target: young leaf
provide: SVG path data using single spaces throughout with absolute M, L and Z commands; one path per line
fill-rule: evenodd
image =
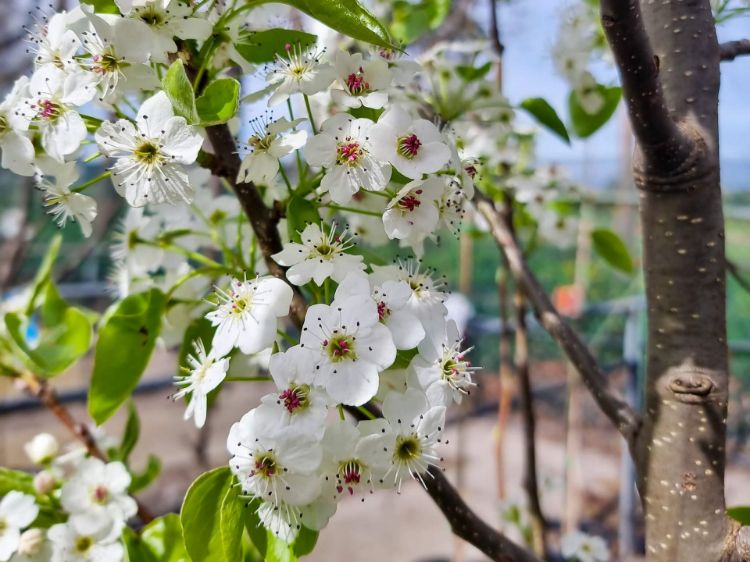
M 82 2 L 89 5 L 93 7 L 96 14 L 120 14 L 120 12 L 115 1 L 116 0 L 81 0 Z
M 601 85 L 597 85 L 596 89 L 602 97 L 604 102 L 600 110 L 592 114 L 587 112 L 581 105 L 575 90 L 570 93 L 568 102 L 572 129 L 575 134 L 581 138 L 586 138 L 592 135 L 604 125 L 611 117 L 614 113 L 619 103 L 621 96 L 621 87 L 608 87 Z
M 139 438 L 140 432 L 140 422 L 135 404 L 131 399 L 128 403 L 128 416 L 119 450 L 117 452 L 117 459 L 127 463 L 130 454 L 134 448 Z
M 185 549 L 179 517 L 178 515 L 171 513 L 153 520 L 137 534 L 126 526 L 123 535 L 129 562 L 188 562 L 189 558 Z
M 286 213 L 288 233 L 291 241 L 300 242 L 300 234 L 308 224 L 320 222 L 320 216 L 316 207 L 311 201 L 297 196 L 292 196 L 287 203 Z
M 101 424 L 109 418 L 132 393 L 148 363 L 160 330 L 161 318 L 165 304 L 164 293 L 154 288 L 149 291 L 131 295 L 113 306 L 106 315 L 99 333 L 95 352 L 93 372 L 88 397 L 88 412 L 97 424 Z
M 361 5 L 358 0 L 282 0 L 280 2 L 293 6 L 335 30 L 353 38 L 388 48 L 394 47 L 387 31 L 377 18 Z
M 315 44 L 318 36 L 296 30 L 290 30 L 273 28 L 267 30 L 246 32 L 240 35 L 240 40 L 234 45 L 238 52 L 249 62 L 259 64 L 275 61 L 277 55 L 283 56 L 287 54 L 287 50 L 289 46 L 306 48 Z
M 161 469 L 161 463 L 158 457 L 149 454 L 146 467 L 142 472 L 132 472 L 132 480 L 127 490 L 132 494 L 133 494 L 146 488 L 158 477 Z
M 202 95 L 197 98 L 195 104 L 201 126 L 207 126 L 225 123 L 231 119 L 237 112 L 239 105 L 239 101 L 240 85 L 238 81 L 232 78 L 223 78 L 212 82 L 205 89 Z
M 537 97 L 538 98 L 528 98 L 522 101 L 520 106 L 529 113 L 542 125 L 557 135 L 567 143 L 570 144 L 570 138 L 567 130 L 564 124 L 554 109 L 545 99 Z
M 234 562 L 241 559 L 241 540 L 243 520 L 242 515 L 243 505 L 237 497 L 237 491 L 233 485 L 234 478 L 228 467 L 220 467 L 205 473 L 198 477 L 190 486 L 183 502 L 180 517 L 186 549 L 192 560 L 209 560 L 219 562 Z
M 423 0 L 418 3 L 399 0 L 393 3 L 393 22 L 390 27 L 393 35 L 400 41 L 406 44 L 412 43 L 425 33 L 438 27 L 449 13 L 451 5 L 451 0 Z
M 634 270 L 634 263 L 626 245 L 618 235 L 609 229 L 601 228 L 595 229 L 591 232 L 591 237 L 595 251 L 613 267 L 626 273 L 632 273 Z
M 192 85 L 186 74 L 182 60 L 178 59 L 172 63 L 163 79 L 163 86 L 164 90 L 171 102 L 176 115 L 184 117 L 190 124 L 198 122 L 198 115 L 196 107 L 195 96 Z

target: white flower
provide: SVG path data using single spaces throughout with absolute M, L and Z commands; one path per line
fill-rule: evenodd
M 15 553 L 19 545 L 21 534 L 21 530 L 31 524 L 37 517 L 39 509 L 33 496 L 25 494 L 15 490 L 10 490 L 0 501 L 0 561 L 5 562 Z
M 53 555 L 51 543 L 45 539 L 45 531 L 39 528 L 33 528 L 27 530 L 21 534 L 18 547 L 17 553 L 12 557 L 11 562 L 49 562 Z
M 121 562 L 124 555 L 124 549 L 122 543 L 118 541 L 119 537 L 119 529 L 116 533 L 112 533 L 112 527 L 105 524 L 100 524 L 92 531 L 82 531 L 75 522 L 71 520 L 69 522 L 53 525 L 48 531 L 47 535 L 53 546 L 53 554 L 51 562 Z
M 416 389 L 410 388 L 403 394 L 391 392 L 386 394 L 383 404 L 383 414 L 390 426 L 386 432 L 390 442 L 388 450 L 391 456 L 391 466 L 386 476 L 386 480 L 393 483 L 399 491 L 404 478 L 410 476 L 422 482 L 430 466 L 436 466 L 440 459 L 436 451 L 445 423 L 445 406 L 430 406 L 424 394 Z
M 174 377 L 175 384 L 182 387 L 173 397 L 176 401 L 190 393 L 190 399 L 184 415 L 185 421 L 193 415 L 196 427 L 201 428 L 205 424 L 207 409 L 207 394 L 214 389 L 225 379 L 230 360 L 226 358 L 217 358 L 214 354 L 213 350 L 207 355 L 202 341 L 198 339 L 193 342 L 194 355 L 188 354 L 187 358 L 189 375 L 182 377 Z
M 346 276 L 336 289 L 335 298 L 338 302 L 353 295 L 370 296 L 376 304 L 380 322 L 384 324 L 391 332 L 396 349 L 412 349 L 424 338 L 425 332 L 421 323 L 415 314 L 406 307 L 412 293 L 410 287 L 405 281 L 395 280 L 386 280 L 379 284 L 372 285 L 365 274 L 352 273 Z
M 451 320 L 446 323 L 444 330 L 439 333 L 426 338 L 419 344 L 418 353 L 411 362 L 410 367 L 415 374 L 419 386 L 424 390 L 430 404 L 448 406 L 453 402 L 460 403 L 464 395 L 468 395 L 475 384 L 472 380 L 472 374 L 477 368 L 472 366 L 465 356 L 472 348 L 461 350 L 462 340 L 455 322 Z
M 276 60 L 266 75 L 266 80 L 269 85 L 275 86 L 275 90 L 268 100 L 268 105 L 273 106 L 286 101 L 291 94 L 300 92 L 308 96 L 318 93 L 326 89 L 336 77 L 330 64 L 320 62 L 322 52 L 317 51 L 313 48 L 303 49 L 300 44 L 288 46 L 286 56 L 276 55 Z
M 334 401 L 348 405 L 362 405 L 374 396 L 378 389 L 378 373 L 392 364 L 396 356 L 396 350 L 390 331 L 380 323 L 376 303 L 368 296 L 354 295 L 328 305 L 320 304 L 311 306 L 308 310 L 303 327 L 300 342 L 301 346 L 313 352 L 316 375 L 316 383 L 324 387 Z
M 350 54 L 344 51 L 338 51 L 334 63 L 337 78 L 340 89 L 333 89 L 331 93 L 334 101 L 339 105 L 356 108 L 362 106 L 375 109 L 383 108 L 389 99 L 386 90 L 391 82 L 391 74 L 387 63 L 381 59 L 375 59 L 364 62 L 361 53 Z
M 142 243 L 152 241 L 158 236 L 160 229 L 160 223 L 152 216 L 144 215 L 144 208 L 128 208 L 126 213 L 115 235 L 115 241 L 112 247 L 112 256 L 116 262 L 122 265 L 122 273 L 129 275 L 142 276 L 149 272 L 153 272 L 161 266 L 164 259 L 164 251 L 160 248 Z
M 24 445 L 24 450 L 31 462 L 38 465 L 42 465 L 48 463 L 56 456 L 59 451 L 59 445 L 57 439 L 52 435 L 48 433 L 39 433 Z
M 124 525 L 125 521 L 136 514 L 137 507 L 134 499 L 128 495 L 128 487 L 132 479 L 125 466 L 119 461 L 106 463 L 96 458 L 87 458 L 80 463 L 74 476 L 62 486 L 60 500 L 63 507 L 70 515 L 70 519 L 81 533 L 94 534 L 104 525 L 108 527 Z
M 30 80 L 26 77 L 21 77 L 14 84 L 12 89 L 0 104 L 0 150 L 2 154 L 1 166 L 17 174 L 25 176 L 32 176 L 36 171 L 34 164 L 35 152 L 34 147 L 27 134 L 30 116 L 23 111 L 23 102 L 29 95 L 28 85 Z
M 406 184 L 389 203 L 383 217 L 384 228 L 389 238 L 405 240 L 415 246 L 419 244 L 430 234 L 436 230 L 440 218 L 437 203 L 443 193 L 445 186 L 444 180 L 440 177 L 430 177 L 425 180 L 414 180 Z
M 610 557 L 606 542 L 600 537 L 588 535 L 580 531 L 576 530 L 567 534 L 562 538 L 561 545 L 562 556 L 568 560 L 574 560 L 578 562 L 607 562 Z
M 372 154 L 378 159 L 390 162 L 404 176 L 414 179 L 420 178 L 425 174 L 437 172 L 449 161 L 451 154 L 436 126 L 425 119 L 413 120 L 406 110 L 397 105 L 393 105 L 381 115 L 377 123 L 370 131 L 370 140 L 372 147 Z
M 282 421 L 283 425 L 293 426 L 302 431 L 322 436 L 324 430 L 328 399 L 324 392 L 314 385 L 315 379 L 315 371 L 311 367 L 314 356 L 307 350 L 299 346 L 294 346 L 285 352 L 273 354 L 270 359 L 269 371 L 279 391 L 262 397 L 262 402 L 278 410 L 278 416 Z
M 211 35 L 213 26 L 205 17 L 194 17 L 193 10 L 188 3 L 177 0 L 116 0 L 119 10 L 128 17 L 144 23 L 150 31 L 149 41 L 140 48 L 150 50 L 153 62 L 168 63 L 167 53 L 172 53 L 178 51 L 174 36 L 184 40 L 194 39 L 200 41 L 207 39 Z
M 217 328 L 212 341 L 212 350 L 218 356 L 225 356 L 236 346 L 245 354 L 256 353 L 272 345 L 276 335 L 278 319 L 288 314 L 293 295 L 291 287 L 283 281 L 274 277 L 267 276 L 249 280 L 232 279 L 228 291 L 217 289 L 218 304 L 216 310 L 209 312 L 205 317 Z
M 64 227 L 69 219 L 78 223 L 84 236 L 88 238 L 92 232 L 92 223 L 97 214 L 97 204 L 95 199 L 87 195 L 70 190 L 70 186 L 78 180 L 79 176 L 76 162 L 67 162 L 61 165 L 52 159 L 46 166 L 41 166 L 46 175 L 40 177 L 38 185 L 44 192 L 44 205 L 51 208 L 48 212 L 60 227 Z M 55 177 L 54 182 L 48 180 L 46 173 Z
M 104 122 L 94 135 L 102 152 L 109 157 L 117 158 L 112 170 L 115 189 L 131 206 L 140 207 L 148 203 L 177 203 L 181 201 L 189 203 L 193 197 L 193 191 L 183 166 L 195 161 L 203 141 L 201 135 L 180 116 L 175 116 L 171 103 L 164 92 L 159 92 L 145 101 L 138 110 L 135 126 L 130 120 L 120 119 L 116 123 Z
M 261 405 L 244 415 L 230 430 L 227 442 L 228 450 L 233 456 L 229 463 L 232 470 L 237 476 L 244 493 L 256 496 L 267 502 L 278 506 L 283 503 L 300 507 L 311 502 L 319 495 L 320 485 L 316 472 L 322 459 L 321 445 L 311 434 L 300 431 L 296 428 L 281 426 L 277 410 Z
M 605 100 L 599 89 L 595 78 L 588 72 L 584 72 L 576 81 L 574 84 L 575 93 L 578 101 L 582 109 L 589 114 L 595 114 L 601 110 L 604 106 Z
M 29 83 L 30 99 L 26 102 L 28 109 L 26 115 L 35 122 L 41 134 L 41 143 L 47 155 L 63 163 L 65 156 L 71 154 L 77 150 L 87 134 L 86 124 L 78 112 L 72 108 L 88 103 L 94 96 L 96 91 L 93 75 L 82 71 L 66 73 L 52 65 L 45 65 L 37 70 L 32 76 Z
M 389 68 L 392 74 L 394 86 L 405 86 L 414 83 L 415 78 L 423 69 L 422 65 L 416 61 L 402 58 L 401 53 L 392 48 L 376 47 L 375 52 L 377 56 L 389 63 Z
M 303 130 L 292 130 L 303 120 L 299 119 L 292 121 L 282 118 L 270 123 L 263 117 L 250 121 L 255 133 L 249 138 L 247 143 L 252 151 L 243 159 L 238 174 L 237 181 L 241 183 L 252 183 L 266 184 L 274 178 L 278 172 L 279 166 L 279 159 L 304 145 L 307 138 L 307 132 Z
M 305 147 L 305 157 L 310 165 L 323 167 L 327 170 L 321 181 L 321 188 L 329 193 L 333 201 L 340 204 L 347 204 L 360 189 L 375 191 L 382 191 L 389 182 L 391 174 L 391 166 L 372 157 L 370 151 L 369 132 L 374 123 L 368 119 L 356 119 L 345 113 L 339 113 L 324 122 L 320 133 L 312 138 Z
M 61 12 L 55 14 L 47 21 L 38 26 L 36 34 L 31 36 L 31 50 L 35 52 L 34 63 L 37 68 L 48 65 L 67 71 L 75 71 L 77 67 L 75 56 L 81 44 L 75 32 L 69 28 L 70 13 Z
M 341 233 L 337 233 L 335 222 L 327 234 L 319 225 L 314 223 L 309 225 L 301 232 L 301 243 L 292 242 L 285 244 L 282 251 L 272 256 L 276 262 L 289 268 L 286 273 L 287 279 L 295 285 L 304 285 L 313 279 L 319 286 L 329 277 L 338 282 L 342 281 L 347 273 L 364 269 L 363 256 L 350 254 L 345 251 L 352 247 L 351 240 Z

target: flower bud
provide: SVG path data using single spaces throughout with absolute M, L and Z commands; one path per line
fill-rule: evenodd
M 54 490 L 56 483 L 55 479 L 51 473 L 47 471 L 41 471 L 34 476 L 33 483 L 34 488 L 38 495 L 46 495 Z
M 42 530 L 38 528 L 33 528 L 27 530 L 21 534 L 19 541 L 17 551 L 19 555 L 32 556 L 40 552 L 44 541 L 44 534 Z
M 25 452 L 32 462 L 39 465 L 44 464 L 52 460 L 59 451 L 59 445 L 55 437 L 48 433 L 41 433 L 36 435 L 33 439 L 24 445 Z

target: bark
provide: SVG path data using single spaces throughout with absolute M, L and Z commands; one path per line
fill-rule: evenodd
M 750 55 L 750 39 L 742 39 L 740 40 L 731 41 L 720 44 L 720 57 L 722 61 L 733 61 L 737 56 Z

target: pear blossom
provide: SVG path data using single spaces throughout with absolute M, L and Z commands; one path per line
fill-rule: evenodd
M 428 477 L 427 472 L 431 466 L 436 466 L 440 459 L 437 453 L 437 446 L 440 442 L 445 423 L 445 406 L 431 406 L 422 392 L 411 387 L 403 393 L 389 392 L 385 397 L 383 404 L 383 415 L 389 425 L 385 433 L 389 443 L 387 450 L 391 457 L 389 469 L 384 478 L 385 483 L 391 483 L 400 491 L 404 478 L 411 476 L 424 484 L 424 478 Z
M 231 427 L 227 442 L 228 451 L 232 456 L 229 463 L 231 470 L 236 474 L 244 494 L 260 497 L 263 501 L 277 506 L 283 504 L 301 506 L 311 502 L 319 495 L 320 485 L 316 472 L 322 460 L 321 444 L 312 435 L 292 427 L 281 427 L 275 410 L 262 405 L 247 413 Z
M 182 387 L 172 398 L 176 400 L 190 394 L 190 399 L 184 415 L 185 420 L 194 417 L 196 427 L 200 428 L 205 425 L 207 409 L 207 394 L 214 389 L 224 380 L 229 364 L 229 358 L 217 358 L 212 351 L 207 354 L 202 340 L 198 339 L 193 342 L 194 354 L 187 354 L 188 368 L 184 368 L 189 374 L 183 377 L 174 377 L 175 384 Z
M 576 530 L 563 536 L 561 543 L 561 553 L 566 560 L 578 562 L 606 562 L 611 558 L 605 541 L 600 537 L 589 535 L 580 531 Z
M 119 540 L 119 530 L 113 534 L 111 525 L 100 522 L 91 530 L 82 530 L 72 519 L 65 523 L 56 524 L 49 528 L 47 535 L 52 544 L 53 552 L 51 562 L 122 562 L 125 553 L 123 545 Z
M 183 166 L 194 163 L 203 141 L 201 135 L 180 116 L 175 116 L 171 103 L 164 92 L 159 92 L 142 103 L 138 112 L 135 125 L 129 120 L 121 119 L 114 123 L 105 121 L 94 135 L 102 152 L 109 157 L 117 159 L 112 169 L 115 190 L 132 206 L 141 207 L 148 203 L 177 203 L 181 201 L 189 203 L 193 197 L 193 191 Z
M 364 269 L 363 256 L 346 253 L 352 246 L 352 241 L 341 233 L 337 233 L 335 222 L 327 233 L 317 223 L 311 223 L 300 233 L 301 243 L 292 242 L 285 244 L 282 251 L 272 256 L 275 261 L 283 266 L 289 267 L 286 273 L 289 282 L 296 285 L 304 285 L 313 279 L 319 286 L 329 277 L 337 282 L 342 281 L 346 274 L 352 271 L 359 271 Z
M 61 165 L 55 161 L 51 161 L 41 168 L 54 177 L 54 181 L 50 181 L 47 175 L 41 176 L 38 181 L 38 187 L 44 191 L 44 205 L 50 208 L 49 213 L 61 228 L 65 226 L 69 219 L 78 223 L 84 236 L 88 238 L 92 232 L 92 223 L 97 214 L 97 204 L 95 199 L 82 193 L 71 191 L 70 186 L 78 180 L 79 174 L 76 162 L 67 162 Z
M 270 66 L 265 77 L 268 84 L 274 88 L 273 94 L 269 97 L 268 105 L 273 106 L 286 101 L 291 94 L 300 92 L 308 96 L 316 94 L 326 89 L 333 81 L 335 77 L 334 71 L 329 63 L 320 62 L 324 51 L 318 51 L 314 47 L 304 48 L 299 44 L 288 46 L 284 56 L 277 54 L 275 63 Z
M 12 89 L 0 104 L 0 151 L 2 155 L 0 166 L 20 175 L 31 176 L 35 174 L 36 168 L 34 164 L 35 154 L 34 146 L 28 136 L 28 130 L 30 117 L 23 110 L 23 100 L 28 97 L 29 78 L 24 76 L 16 80 Z
M 441 198 L 445 188 L 444 178 L 439 177 L 430 177 L 425 180 L 414 180 L 404 185 L 389 203 L 383 217 L 384 228 L 389 238 L 406 240 L 413 245 L 420 244 L 424 238 L 436 230 L 440 218 L 437 203 Z
M 49 562 L 53 556 L 52 545 L 50 541 L 46 540 L 46 534 L 44 530 L 39 528 L 32 528 L 25 531 L 21 534 L 16 554 L 11 559 L 12 562 Z
M 338 113 L 324 122 L 320 133 L 310 139 L 305 147 L 305 158 L 310 165 L 323 167 L 327 170 L 321 181 L 321 189 L 327 191 L 334 202 L 346 205 L 359 190 L 382 191 L 388 184 L 391 174 L 391 166 L 372 157 L 370 151 L 369 132 L 374 123 L 368 119 L 356 119 L 345 113 Z
M 47 155 L 63 163 L 64 157 L 75 152 L 87 135 L 86 123 L 74 108 L 91 101 L 96 92 L 93 75 L 80 71 L 66 73 L 52 65 L 45 65 L 36 70 L 29 82 L 30 99 L 26 101 L 25 116 L 33 120 L 41 134 L 41 143 Z
M 307 139 L 307 131 L 294 129 L 303 119 L 290 121 L 283 117 L 270 123 L 265 116 L 250 121 L 255 133 L 249 138 L 247 143 L 251 149 L 250 153 L 243 158 L 238 174 L 237 181 L 241 183 L 252 183 L 266 184 L 274 178 L 278 172 L 279 166 L 279 159 L 304 145 Z
M 316 374 L 316 383 L 324 387 L 334 401 L 347 405 L 359 406 L 371 399 L 378 391 L 378 373 L 392 364 L 396 356 L 396 349 L 390 331 L 380 322 L 376 303 L 368 296 L 354 295 L 328 305 L 321 304 L 310 306 L 302 330 L 300 346 L 312 351 Z
M 34 54 L 34 65 L 38 68 L 48 65 L 64 71 L 74 71 L 78 69 L 75 56 L 81 46 L 80 41 L 76 34 L 69 26 L 70 14 L 65 12 L 56 13 L 48 20 L 42 22 L 30 37 L 31 49 Z
M 380 47 L 376 47 L 374 51 L 378 57 L 387 62 L 392 75 L 394 85 L 399 86 L 405 86 L 414 82 L 416 76 L 423 71 L 422 65 L 416 61 L 403 58 L 401 53 L 392 48 Z
M 425 174 L 437 172 L 449 161 L 451 154 L 440 133 L 435 125 L 424 119 L 413 120 L 407 111 L 398 105 L 391 105 L 380 117 L 377 123 L 370 131 L 370 141 L 374 157 L 391 163 L 401 174 L 412 179 L 419 179 Z
M 36 518 L 39 512 L 39 507 L 36 503 L 34 497 L 12 489 L 0 499 L 0 562 L 8 561 L 18 549 L 21 537 L 21 530 L 30 525 Z
M 31 462 L 37 465 L 42 465 L 48 463 L 56 456 L 59 451 L 59 444 L 57 440 L 52 434 L 42 432 L 36 435 L 28 442 L 24 446 L 24 451 Z
M 250 280 L 232 279 L 227 290 L 217 288 L 216 295 L 218 302 L 215 309 L 205 316 L 216 328 L 212 343 L 212 350 L 218 357 L 227 355 L 234 347 L 238 347 L 243 354 L 257 353 L 272 345 L 276 335 L 278 319 L 288 314 L 293 295 L 291 286 L 276 277 L 266 276 Z
M 107 463 L 99 459 L 91 457 L 84 460 L 78 465 L 75 475 L 62 486 L 60 498 L 63 507 L 70 515 L 70 520 L 81 533 L 93 534 L 104 525 L 111 527 L 124 525 L 125 521 L 136 514 L 137 507 L 134 499 L 128 495 L 128 487 L 131 481 L 131 477 L 123 463 L 118 461 Z
M 392 80 L 391 73 L 388 67 L 388 63 L 379 58 L 364 61 L 361 53 L 350 54 L 344 51 L 337 51 L 334 63 L 338 88 L 332 89 L 331 94 L 334 102 L 345 107 L 357 108 L 362 106 L 375 109 L 383 108 L 389 99 L 386 91 Z
M 123 273 L 135 276 L 143 276 L 158 269 L 164 261 L 165 253 L 163 249 L 142 243 L 152 241 L 158 236 L 160 229 L 160 223 L 152 215 L 146 215 L 142 207 L 136 208 L 130 207 L 127 211 L 116 232 L 111 251 L 114 260 L 121 268 Z

